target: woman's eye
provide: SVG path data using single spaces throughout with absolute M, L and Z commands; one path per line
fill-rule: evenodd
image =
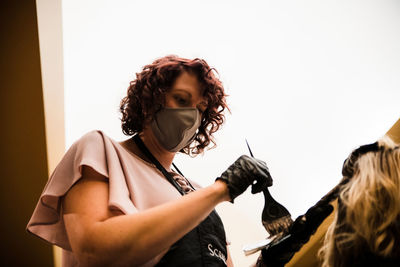
M 184 98 L 179 96 L 175 96 L 174 98 L 179 105 L 186 105 L 188 102 L 188 100 Z

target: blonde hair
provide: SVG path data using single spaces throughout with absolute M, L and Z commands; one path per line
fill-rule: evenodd
M 360 155 L 355 162 L 353 177 L 341 187 L 338 200 L 338 208 L 333 222 L 327 232 L 323 246 L 319 252 L 323 262 L 322 267 L 331 267 L 346 266 L 368 254 L 381 258 L 400 258 L 400 149 L 390 138 L 384 137 L 378 143 L 379 149 Z

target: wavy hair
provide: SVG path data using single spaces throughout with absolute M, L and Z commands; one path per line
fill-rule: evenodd
M 380 262 L 393 259 L 400 260 L 400 149 L 390 138 L 384 137 L 378 142 L 379 150 L 366 153 L 359 156 L 354 165 L 354 176 L 341 189 L 338 200 L 338 208 L 333 222 L 327 232 L 323 246 L 320 251 L 323 262 L 322 267 L 350 266 L 366 256 L 370 259 Z
M 224 123 L 225 117 L 223 113 L 225 109 L 229 109 L 226 102 L 226 96 L 222 83 L 216 75 L 217 73 L 215 69 L 210 67 L 205 60 L 197 58 L 192 60 L 183 58 L 173 55 L 169 55 L 156 60 L 151 64 L 144 66 L 143 70 L 136 74 L 136 79 L 130 82 L 127 92 L 127 96 L 122 99 L 120 105 L 122 130 L 125 135 L 132 135 L 142 131 L 145 125 L 153 119 L 156 112 L 165 106 L 165 95 L 171 88 L 175 81 L 181 73 L 187 72 L 196 76 L 201 87 L 201 92 L 208 106 L 202 114 L 202 120 L 193 142 L 181 150 L 180 152 L 192 155 L 196 155 L 202 153 L 211 143 L 215 146 L 213 135 L 220 127 Z

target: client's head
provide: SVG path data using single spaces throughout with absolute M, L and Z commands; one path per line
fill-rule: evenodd
M 377 143 L 361 147 L 353 152 L 344 164 L 343 174 L 351 176 L 348 182 L 342 186 L 338 199 L 338 208 L 333 222 L 326 234 L 324 245 L 320 252 L 323 259 L 323 266 L 347 266 L 361 264 L 360 259 L 368 259 L 369 263 L 386 261 L 389 263 L 400 259 L 400 150 L 389 137 L 384 137 Z

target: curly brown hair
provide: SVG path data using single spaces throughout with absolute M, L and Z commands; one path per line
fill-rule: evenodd
M 183 58 L 174 55 L 170 55 L 155 60 L 152 64 L 146 65 L 140 73 L 136 73 L 136 79 L 130 82 L 127 92 L 127 96 L 122 99 L 120 105 L 122 128 L 123 133 L 129 136 L 142 131 L 146 123 L 153 121 L 155 113 L 165 106 L 165 95 L 171 88 L 175 81 L 181 73 L 186 72 L 196 76 L 201 86 L 202 95 L 207 103 L 207 107 L 202 115 L 202 120 L 193 142 L 181 150 L 180 152 L 190 155 L 197 155 L 203 152 L 211 143 L 215 146 L 215 142 L 213 135 L 220 127 L 223 123 L 225 119 L 224 112 L 225 108 L 229 110 L 226 101 L 226 96 L 222 83 L 215 74 L 216 70 L 210 67 L 205 60 L 197 58 L 192 60 Z

